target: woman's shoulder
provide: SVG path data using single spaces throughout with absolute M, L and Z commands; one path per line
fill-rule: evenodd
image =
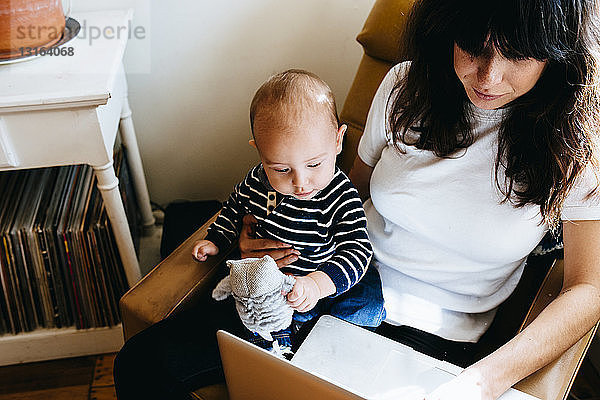
M 580 174 L 565 200 L 563 207 L 561 219 L 566 220 L 596 220 L 600 219 L 600 192 L 597 188 L 600 182 L 600 174 L 593 165 L 588 164 L 584 170 Z
M 396 75 L 397 78 L 402 78 L 407 74 L 411 64 L 411 61 L 403 61 L 393 66 L 390 71 L 393 71 Z
M 410 61 L 405 61 L 392 66 L 386 74 L 382 81 L 380 85 L 380 91 L 384 92 L 388 94 L 393 90 L 397 83 L 403 79 L 408 73 L 410 66 Z
M 393 65 L 387 72 L 380 83 L 374 96 L 372 103 L 372 107 L 378 107 L 383 110 L 387 109 L 388 102 L 396 86 L 407 74 L 410 66 L 410 60 Z

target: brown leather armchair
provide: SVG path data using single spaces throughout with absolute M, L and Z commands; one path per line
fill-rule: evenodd
M 122 298 L 120 304 L 125 338 L 129 338 L 138 332 L 171 314 L 203 302 L 215 284 L 215 273 L 231 251 L 224 251 L 202 263 L 192 261 L 191 250 L 194 241 L 204 237 L 208 226 L 216 216 L 189 238 L 126 294 Z M 371 102 L 377 88 L 386 73 L 399 59 L 397 55 L 401 47 L 398 41 L 411 0 L 377 0 L 364 26 L 357 39 L 364 49 L 364 54 L 341 114 L 341 120 L 348 125 L 345 147 L 339 163 L 348 172 L 356 155 L 356 150 Z M 533 320 L 546 305 L 559 293 L 562 283 L 562 262 L 541 258 L 530 261 L 522 280 L 514 294 L 502 306 L 494 323 L 484 337 L 492 351 Z M 595 327 L 561 357 L 516 385 L 518 389 L 544 400 L 554 400 L 565 399 L 597 327 Z M 225 385 L 215 385 L 195 391 L 196 397 L 202 399 L 228 399 Z

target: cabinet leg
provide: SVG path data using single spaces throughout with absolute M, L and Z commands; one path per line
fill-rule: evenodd
M 132 286 L 140 280 L 141 276 L 139 265 L 124 208 L 121 198 L 118 186 L 119 181 L 115 174 L 112 161 L 105 165 L 93 167 L 97 178 L 97 185 L 103 198 L 109 219 L 110 219 L 113 231 L 129 285 Z
M 127 97 L 125 97 L 121 114 L 120 125 L 120 129 L 122 141 L 125 148 L 135 190 L 139 208 L 142 216 L 142 223 L 145 228 L 155 225 L 155 219 L 152 213 L 147 186 L 135 133 L 133 122 L 131 116 L 131 111 Z

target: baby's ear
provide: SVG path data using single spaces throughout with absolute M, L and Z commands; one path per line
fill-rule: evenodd
M 344 134 L 345 134 L 347 130 L 347 126 L 346 124 L 342 124 L 339 128 L 336 134 L 336 149 L 337 153 L 335 154 L 339 154 L 342 150 L 343 140 Z

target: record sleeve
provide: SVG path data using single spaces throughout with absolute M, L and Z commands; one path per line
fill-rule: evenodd
M 69 282 L 65 273 L 63 254 L 60 249 L 61 248 L 59 235 L 57 234 L 58 226 L 60 222 L 63 205 L 66 201 L 68 189 L 68 185 L 73 171 L 73 167 L 61 167 L 59 171 L 57 180 L 49 212 L 44 224 L 44 237 L 49 256 L 56 296 L 58 304 L 60 327 L 71 326 L 75 323 L 75 313 L 73 307 L 72 294 Z

